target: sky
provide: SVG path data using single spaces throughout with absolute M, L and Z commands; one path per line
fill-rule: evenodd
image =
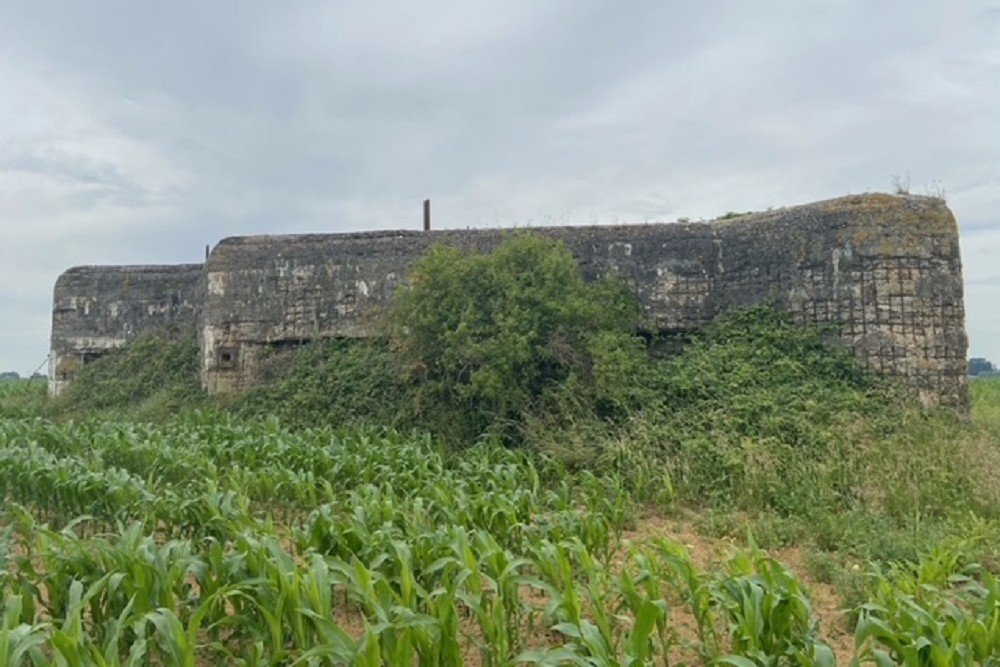
M 688 0 L 460 0 L 216 1 L 11 0 L 0 4 L 0 369 L 28 373 L 43 365 L 48 351 L 53 283 L 61 272 L 74 265 L 198 262 L 206 246 L 232 235 L 420 228 L 422 199 L 432 198 L 434 228 L 619 223 L 709 219 L 730 211 L 760 210 L 905 185 L 915 194 L 943 194 L 960 222 L 970 354 L 1000 362 L 1000 0 Z

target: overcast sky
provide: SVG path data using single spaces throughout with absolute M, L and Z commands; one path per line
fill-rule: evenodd
M 420 227 L 421 200 L 433 199 L 435 227 L 666 221 L 796 204 L 858 192 L 891 190 L 895 176 L 917 194 L 944 192 L 961 228 L 971 353 L 1000 363 L 1000 1 L 994 0 L 700 0 L 572 0 L 251 2 L 9 0 L 0 7 L 0 367 L 26 374 L 47 356 L 52 288 L 62 270 L 80 264 L 182 263 L 202 260 L 205 245 L 231 235 Z

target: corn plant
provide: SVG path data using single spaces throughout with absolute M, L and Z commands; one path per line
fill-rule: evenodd
M 963 580 L 956 588 L 940 588 L 931 584 L 921 584 L 916 595 L 906 588 L 896 588 L 884 576 L 879 579 L 874 601 L 863 605 L 857 610 L 858 618 L 855 634 L 857 653 L 855 664 L 870 663 L 881 665 L 897 664 L 911 666 L 976 665 L 1000 665 L 1000 587 L 994 577 L 986 573 L 980 582 L 971 579 Z M 928 570 L 918 563 L 917 573 Z M 935 561 L 938 555 L 932 552 L 928 557 Z M 937 565 L 931 565 L 930 569 L 937 573 Z
M 473 651 L 484 665 L 665 665 L 681 640 L 706 663 L 735 665 L 832 665 L 832 653 L 817 637 L 807 594 L 786 569 L 754 548 L 735 556 L 720 574 L 700 570 L 681 545 L 662 538 L 623 548 L 622 532 L 636 517 L 636 477 L 569 471 L 552 459 L 484 444 L 455 455 L 427 437 L 374 428 L 285 430 L 276 420 L 248 422 L 202 412 L 159 426 L 100 421 L 58 424 L 38 420 L 0 419 L 0 492 L 6 501 L 0 523 L 1 660 L 6 664 L 114 667 L 152 664 L 327 665 L 462 665 Z M 880 664 L 995 664 L 1000 644 L 1000 592 L 992 576 L 963 562 L 968 545 L 954 544 L 928 554 L 915 566 L 895 565 L 878 574 L 870 602 L 858 609 L 857 662 Z M 695 617 L 697 637 L 681 639 L 674 625 L 682 606 Z M 668 489 L 669 481 L 650 468 L 642 487 Z M 337 624 L 345 614 L 356 618 L 352 632 Z
M 49 628 L 47 624 L 30 624 L 21 622 L 22 608 L 22 598 L 18 594 L 4 599 L 3 623 L 0 627 L 0 658 L 3 664 L 12 667 L 19 667 L 23 665 L 43 665 L 47 664 L 42 648 L 46 642 Z
M 812 615 L 808 596 L 793 576 L 780 563 L 752 547 L 750 551 L 735 555 L 727 564 L 726 571 L 717 577 L 710 588 L 713 601 L 728 623 L 732 654 L 718 658 L 717 661 L 734 665 L 776 665 L 780 663 L 823 666 L 834 665 L 834 655 L 827 645 L 816 637 L 817 625 Z

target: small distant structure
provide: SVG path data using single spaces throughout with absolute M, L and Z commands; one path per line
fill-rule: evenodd
M 978 376 L 991 375 L 996 373 L 996 367 L 992 362 L 984 358 L 970 358 L 968 364 L 968 374 L 971 376 Z

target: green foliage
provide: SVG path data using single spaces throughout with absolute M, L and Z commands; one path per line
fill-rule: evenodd
M 43 379 L 30 378 L 32 379 L 16 379 L 0 380 L 0 418 L 25 418 L 41 414 L 46 407 L 47 391 L 47 382 Z
M 761 552 L 753 549 L 748 552 L 737 554 L 730 559 L 724 572 L 717 576 L 711 587 L 711 595 L 715 604 L 724 614 L 730 629 L 732 655 L 717 659 L 721 664 L 744 665 L 761 665 L 782 664 L 824 667 L 834 667 L 834 654 L 825 643 L 818 639 L 818 628 L 812 613 L 809 597 L 795 578 L 783 565 Z
M 852 423 L 880 415 L 890 404 L 847 351 L 827 344 L 824 331 L 796 324 L 789 316 L 769 308 L 757 307 L 723 315 L 687 344 L 679 354 L 650 362 L 641 378 L 653 389 L 640 420 L 633 421 L 624 439 L 668 469 L 678 496 L 704 504 L 755 511 L 767 510 L 787 515 L 802 513 L 805 508 L 847 507 L 854 501 L 852 483 L 857 479 L 857 471 L 843 469 L 844 436 Z
M 641 358 L 641 350 L 632 342 L 638 323 L 638 305 L 621 282 L 610 278 L 589 284 L 584 281 L 577 263 L 563 244 L 532 234 L 515 234 L 490 254 L 463 253 L 450 247 L 434 247 L 412 267 L 409 286 L 397 293 L 393 307 L 393 343 L 412 387 L 416 414 L 421 419 L 461 441 L 471 441 L 485 433 L 495 433 L 510 441 L 521 441 L 526 416 L 586 406 L 612 416 L 620 411 L 618 390 L 633 381 L 622 373 Z M 626 368 L 616 367 L 623 360 Z
M 847 350 L 829 345 L 833 331 L 795 322 L 791 315 L 766 306 L 758 306 L 728 312 L 720 316 L 694 338 L 679 357 L 668 367 L 676 375 L 671 379 L 673 392 L 671 399 L 686 403 L 746 394 L 761 389 L 786 392 L 782 397 L 801 401 L 800 394 L 819 389 L 824 395 L 839 389 L 860 390 L 872 388 L 872 379 L 861 370 L 854 358 Z
M 487 664 L 508 664 L 521 650 L 521 634 L 528 619 L 546 613 L 543 603 L 521 600 L 524 585 L 570 597 L 584 594 L 574 572 L 583 563 L 595 578 L 604 576 L 618 535 L 634 510 L 613 476 L 570 475 L 557 464 L 498 447 L 474 447 L 452 456 L 427 438 L 366 429 L 304 429 L 293 432 L 269 422 L 239 420 L 223 414 L 194 413 L 164 426 L 103 422 L 53 424 L 36 420 L 0 420 L 0 493 L 8 502 L 0 542 L 4 630 L 13 647 L 38 647 L 89 665 L 91 656 L 119 659 L 124 646 L 138 665 L 146 655 L 157 664 L 189 664 L 197 657 L 245 658 L 248 664 L 396 664 L 463 665 L 463 646 L 475 646 Z M 630 651 L 645 646 L 651 631 L 644 621 L 629 641 Z M 338 625 L 347 613 L 366 627 L 361 638 Z M 613 643 L 626 634 L 623 621 L 613 621 Z M 66 528 L 55 531 L 34 521 L 40 515 Z M 464 636 L 472 622 L 477 643 Z M 284 511 L 281 529 L 272 521 Z
M 965 545 L 941 543 L 927 553 L 914 565 L 894 565 L 872 576 L 872 600 L 860 605 L 856 611 L 857 623 L 855 634 L 858 656 L 854 664 L 898 665 L 913 666 L 1000 665 L 1000 586 L 994 576 L 987 572 L 978 577 L 978 565 L 965 563 Z
M 52 413 L 60 416 L 81 417 L 97 412 L 128 416 L 138 420 L 163 421 L 183 410 L 197 407 L 205 401 L 198 374 L 198 348 L 194 338 L 178 339 L 158 334 L 150 334 L 136 338 L 127 345 L 83 366 L 69 387 L 51 406 Z
M 139 665 L 144 664 L 462 665 L 478 658 L 483 664 L 676 665 L 678 653 L 695 656 L 705 665 L 832 665 L 808 590 L 786 566 L 751 545 L 718 567 L 694 561 L 685 548 L 662 533 L 622 538 L 640 509 L 629 480 L 611 469 L 574 472 L 547 456 L 485 443 L 455 452 L 426 436 L 368 427 L 287 429 L 276 420 L 249 420 L 221 412 L 191 412 L 160 426 L 94 419 L 79 423 L 0 417 L 0 495 L 6 500 L 0 522 L 0 656 L 9 664 Z M 810 568 L 849 592 L 858 622 L 856 659 L 877 664 L 996 664 L 999 592 L 981 557 L 998 532 L 995 523 L 971 517 L 942 533 L 942 521 L 912 529 L 913 549 L 857 550 L 857 561 L 890 559 L 855 573 L 846 552 L 813 554 Z M 875 537 L 896 530 L 890 517 L 858 510 L 844 515 L 831 511 L 813 518 L 831 540 L 875 545 Z M 769 528 L 774 544 L 782 544 L 791 520 L 772 512 L 754 525 Z M 716 511 L 721 532 L 739 532 L 747 517 Z
M 406 425 L 408 397 L 387 342 L 379 339 L 338 339 L 317 341 L 291 352 L 281 353 L 276 361 L 286 363 L 290 366 L 270 382 L 233 399 L 229 407 L 239 415 L 249 417 L 270 416 L 278 418 L 286 425 L 298 427 L 363 423 L 389 427 Z
M 973 513 L 994 517 L 1000 496 L 998 484 L 982 471 L 1000 460 L 996 436 L 964 423 L 948 411 L 926 411 L 910 406 L 862 371 L 847 350 L 827 345 L 825 331 L 797 324 L 786 314 L 760 307 L 724 314 L 674 356 L 655 361 L 646 377 L 656 386 L 658 399 L 647 400 L 644 412 L 616 439 L 630 444 L 630 458 L 655 460 L 669 474 L 677 499 L 697 505 L 773 516 L 766 534 L 785 532 L 795 538 L 794 526 L 780 525 L 781 517 L 817 524 L 829 513 L 870 512 L 896 525 Z

